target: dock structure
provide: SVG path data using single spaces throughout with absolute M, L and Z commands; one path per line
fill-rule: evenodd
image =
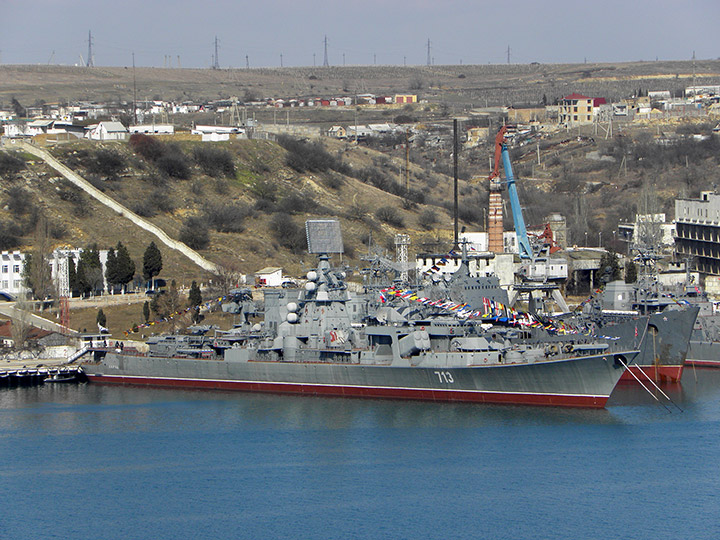
M 82 367 L 74 365 L 70 366 L 56 366 L 28 368 L 24 366 L 19 368 L 11 369 L 0 369 L 0 388 L 5 388 L 29 386 L 35 386 L 47 383 L 66 383 L 81 382 L 85 379 Z

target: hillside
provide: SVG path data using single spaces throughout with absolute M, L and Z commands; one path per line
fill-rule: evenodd
M 341 220 L 346 247 L 345 263 L 360 268 L 369 243 L 394 251 L 393 238 L 398 231 L 412 236 L 411 253 L 450 250 L 452 234 L 452 170 L 449 152 L 435 149 L 413 150 L 407 188 L 404 179 L 404 150 L 388 146 L 367 147 L 332 140 L 310 143 L 287 139 L 278 142 L 238 140 L 225 143 L 163 142 L 144 137 L 139 142 L 98 145 L 83 141 L 54 148 L 57 157 L 107 194 L 221 266 L 251 273 L 267 265 L 283 266 L 288 274 L 300 276 L 311 262 L 305 254 L 304 219 L 315 217 L 335 217 Z M 557 135 L 510 150 L 528 226 L 540 228 L 551 211 L 567 216 L 570 243 L 596 245 L 601 234 L 609 246 L 618 222 L 630 220 L 650 204 L 672 217 L 675 196 L 695 196 L 719 183 L 720 144 L 717 137 L 698 142 L 682 135 L 710 132 L 710 124 L 690 124 L 673 127 L 678 141 L 670 146 L 657 144 L 657 135 L 642 128 L 628 129 L 608 140 Z M 55 245 L 112 247 L 121 240 L 138 263 L 152 237 L 95 201 L 42 164 L 6 151 L 2 159 L 1 249 L 29 248 L 39 213 L 47 216 Z M 486 222 L 488 160 L 491 148 L 480 148 L 460 154 L 460 225 L 468 230 L 483 230 Z M 211 279 L 184 258 L 167 249 L 167 275 L 187 284 L 192 279 Z M 512 229 L 509 207 L 506 211 L 506 229 Z
M 328 143 L 326 156 L 334 162 L 335 171 L 326 165 L 296 164 L 296 168 L 324 169 L 299 171 L 287 165 L 290 153 L 276 143 L 264 141 L 234 141 L 213 146 L 209 158 L 229 159 L 233 172 L 207 171 L 198 163 L 198 149 L 208 149 L 199 143 L 160 143 L 167 149 L 171 168 L 175 159 L 188 167 L 185 173 L 167 170 L 168 164 L 143 158 L 128 144 L 93 145 L 87 142 L 72 143 L 55 149 L 56 156 L 114 199 L 164 229 L 172 237 L 183 239 L 183 227 L 202 254 L 216 263 L 250 273 L 268 265 L 282 266 L 293 275 L 303 271 L 305 248 L 303 222 L 306 217 L 339 217 L 343 224 L 348 262 L 357 266 L 368 241 L 391 248 L 394 235 L 399 230 L 411 233 L 416 238 L 448 236 L 452 228 L 448 211 L 438 206 L 449 199 L 451 183 L 445 176 L 413 169 L 413 183 L 424 177 L 423 188 L 434 185 L 425 192 L 412 191 L 413 198 L 427 202 L 422 205 L 387 191 L 404 192 L 395 181 L 401 165 L 376 151 Z M 55 244 L 82 246 L 95 242 L 103 249 L 124 242 L 137 262 L 152 237 L 96 202 L 40 162 L 26 160 L 13 173 L 6 165 L 2 183 L 4 207 L 0 213 L 6 233 L 2 248 L 29 247 L 39 212 L 45 215 L 50 222 Z M 197 277 L 198 269 L 167 249 L 169 275 L 183 282 Z M 5 160 L 29 158 L 6 151 Z M 193 237 L 201 230 L 208 230 L 208 241 Z M 385 206 L 392 208 L 387 215 L 376 216 L 377 210 Z M 463 190 L 480 191 L 470 185 Z
M 549 102 L 574 91 L 616 100 L 642 89 L 679 91 L 692 84 L 720 84 L 720 60 L 561 64 L 515 64 L 428 66 L 368 66 L 242 69 L 182 69 L 136 68 L 135 73 L 129 67 L 97 67 L 93 68 L 51 65 L 0 65 L 0 102 L 7 105 L 14 96 L 27 106 L 42 102 L 52 103 L 76 100 L 103 101 L 132 101 L 135 88 L 138 99 L 193 100 L 211 100 L 236 96 L 241 99 L 250 96 L 255 98 L 348 95 L 363 93 L 416 93 L 431 103 L 444 103 L 460 108 L 540 102 L 544 95 Z

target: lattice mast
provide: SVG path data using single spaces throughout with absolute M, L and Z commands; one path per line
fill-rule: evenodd
M 400 276 L 401 281 L 407 282 L 408 278 L 408 272 L 407 268 L 408 258 L 408 247 L 410 244 L 410 239 L 409 235 L 403 234 L 396 234 L 394 242 L 396 247 L 396 261 L 401 269 Z
M 58 290 L 60 301 L 60 325 L 62 326 L 64 334 L 69 334 L 69 298 L 70 294 L 69 279 L 69 263 L 68 254 L 60 255 L 58 262 L 57 280 L 58 278 Z

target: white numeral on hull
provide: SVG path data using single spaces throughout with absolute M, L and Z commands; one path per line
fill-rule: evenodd
M 434 371 L 434 373 L 438 376 L 440 384 L 441 383 L 454 383 L 454 380 L 451 373 L 450 372 L 442 371 Z

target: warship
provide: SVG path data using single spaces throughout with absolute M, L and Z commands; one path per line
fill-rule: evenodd
M 699 310 L 690 339 L 685 364 L 700 367 L 713 367 L 720 368 L 720 313 L 718 302 L 712 301 L 704 290 L 692 283 L 689 278 L 679 289 L 665 291 L 663 297 L 673 302 L 693 307 Z
M 629 320 L 636 320 L 641 317 L 647 318 L 648 331 L 645 339 L 640 345 L 640 350 L 634 366 L 624 375 L 622 380 L 631 381 L 642 372 L 656 382 L 664 382 L 675 383 L 681 380 L 686 359 L 689 353 L 691 337 L 700 308 L 680 302 L 641 284 L 628 284 L 623 281 L 613 281 L 606 284 L 601 294 L 594 298 L 583 307 L 583 314 L 579 317 L 591 325 L 595 325 L 605 334 L 623 336 L 623 332 L 618 325 Z
M 392 307 L 372 308 L 364 318 L 352 314 L 353 306 L 364 305 L 349 293 L 345 274 L 330 265 L 331 254 L 342 253 L 342 240 L 337 220 L 309 220 L 306 224 L 309 252 L 318 256 L 317 268 L 307 273 L 307 283 L 296 295 L 297 300 L 283 303 L 279 296 L 266 308 L 264 321 L 252 321 L 252 307 L 234 329 L 186 335 L 157 336 L 148 340 L 149 352 L 142 354 L 129 348 L 121 350 L 98 347 L 90 349 L 81 363 L 89 382 L 99 383 L 182 387 L 350 397 L 386 398 L 602 408 L 628 365 L 633 363 L 639 351 L 622 339 L 575 334 L 553 335 L 540 325 L 526 327 L 506 318 L 477 318 L 466 311 L 452 311 L 438 306 L 436 315 L 407 317 Z

